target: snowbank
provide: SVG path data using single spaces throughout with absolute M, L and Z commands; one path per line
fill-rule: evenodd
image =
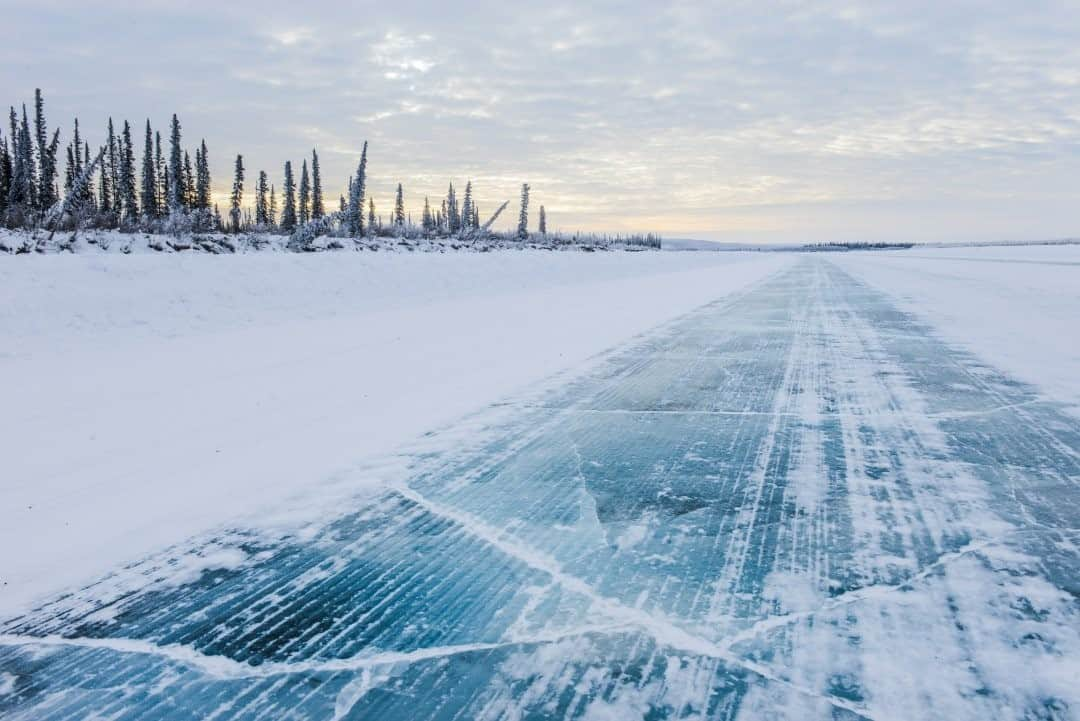
M 44 595 L 101 575 L 128 560 L 258 509 L 276 509 L 300 495 L 316 496 L 337 477 L 358 485 L 357 466 L 421 435 L 689 310 L 747 286 L 798 259 L 778 254 L 563 253 L 518 251 L 483 254 L 253 254 L 217 257 L 193 254 L 0 256 L 0 455 L 4 460 L 0 514 L 0 614 L 6 615 Z

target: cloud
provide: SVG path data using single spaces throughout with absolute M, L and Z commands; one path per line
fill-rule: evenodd
M 553 223 L 577 228 L 640 227 L 678 233 L 736 234 L 750 227 L 793 238 L 805 234 L 931 236 L 940 231 L 922 221 L 921 206 L 943 217 L 943 196 L 956 208 L 949 232 L 967 222 L 970 234 L 1075 235 L 1074 195 L 1080 195 L 1080 10 L 1063 3 L 957 2 L 845 0 L 708 3 L 474 3 L 451 5 L 403 0 L 395 4 L 232 2 L 210 20 L 201 6 L 107 0 L 96 4 L 15 2 L 5 26 L 21 28 L 0 45 L 0 83 L 23 102 L 39 84 L 62 126 L 77 112 L 86 128 L 103 127 L 108 115 L 163 125 L 172 111 L 180 112 L 188 136 L 208 138 L 216 180 L 224 186 L 232 156 L 243 151 L 247 164 L 280 177 L 280 166 L 320 145 L 327 188 L 343 188 L 363 139 L 369 139 L 373 193 L 388 195 L 400 180 L 412 206 L 443 193 L 450 179 L 474 178 L 481 202 L 490 206 L 515 196 L 518 182 L 530 180 L 536 200 L 547 204 Z M 1002 225 L 1001 214 L 979 212 L 1009 193 L 1017 209 L 1015 227 Z M 49 37 L 49 53 L 39 53 L 41 37 Z

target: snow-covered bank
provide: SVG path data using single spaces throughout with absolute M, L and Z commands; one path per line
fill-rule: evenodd
M 275 252 L 334 252 L 338 251 L 413 252 L 488 252 L 496 250 L 606 251 L 633 251 L 660 250 L 661 237 L 651 234 L 611 235 L 599 234 L 530 233 L 525 239 L 510 234 L 479 231 L 455 236 L 427 234 L 412 225 L 398 233 L 385 229 L 376 234 L 356 238 L 345 236 L 339 228 L 321 227 L 318 232 L 306 225 L 306 230 L 291 235 L 286 233 L 245 231 L 237 234 L 220 232 L 182 232 L 171 234 L 120 231 L 113 229 L 83 229 L 78 231 L 16 230 L 0 228 L 0 254 L 147 254 L 172 253 L 224 255 Z
M 780 254 L 571 254 L 526 251 L 485 254 L 256 254 L 222 257 L 188 254 L 0 257 L 0 455 L 4 460 L 0 525 L 0 613 L 10 613 L 36 597 L 100 575 L 129 559 L 260 508 L 279 506 L 296 493 L 313 493 L 337 473 L 565 368 L 706 302 L 747 286 L 798 259 Z
M 830 259 L 858 277 L 894 297 L 904 308 L 930 321 L 949 343 L 968 349 L 988 363 L 1041 389 L 1048 397 L 1070 405 L 1074 413 L 1080 411 L 1080 245 L 1037 246 L 936 248 L 917 248 L 907 251 L 829 255 Z

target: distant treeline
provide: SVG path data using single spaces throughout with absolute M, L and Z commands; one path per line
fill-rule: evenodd
M 203 233 L 251 233 L 289 236 L 289 248 L 307 250 L 318 236 L 361 239 L 383 237 L 450 239 L 463 242 L 490 238 L 525 241 L 536 238 L 552 244 L 585 242 L 597 245 L 660 248 L 658 235 L 605 236 L 549 234 L 545 206 L 539 205 L 536 233 L 530 231 L 530 185 L 522 183 L 516 231 L 498 234 L 491 227 L 510 202 L 503 202 L 484 220 L 470 180 L 460 195 L 451 182 L 446 196 L 433 203 L 427 197 L 417 222 L 406 209 L 402 184 L 397 184 L 394 206 L 384 221 L 367 189 L 367 142 L 363 142 L 356 171 L 348 180 L 346 193 L 328 201 L 325 197 L 317 148 L 301 161 L 298 176 L 293 161 L 285 161 L 280 192 L 263 169 L 254 174 L 254 187 L 248 191 L 248 174 L 241 154 L 235 156 L 229 202 L 224 214 L 213 199 L 207 142 L 203 138 L 192 150 L 184 146 L 179 118 L 173 114 L 166 138 L 146 120 L 139 158 L 131 124 L 108 121 L 103 144 L 91 146 L 75 118 L 71 137 L 61 151 L 60 129 L 49 132 L 40 89 L 35 91 L 32 123 L 24 104 L 20 114 L 10 107 L 8 136 L 0 129 L 0 225 L 9 229 L 78 231 L 84 228 L 179 236 Z M 244 205 L 246 190 L 253 195 L 250 207 Z
M 827 242 L 811 244 L 805 244 L 795 249 L 806 252 L 827 251 L 899 249 L 909 249 L 916 245 L 911 242 L 862 242 L 855 241 L 851 242 Z

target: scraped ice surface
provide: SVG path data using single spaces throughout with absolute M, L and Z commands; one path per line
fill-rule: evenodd
M 916 318 L 899 311 L 886 298 L 822 258 L 808 258 L 741 294 L 700 309 L 614 352 L 593 370 L 554 392 L 518 399 L 471 420 L 480 430 L 466 442 L 429 440 L 401 481 L 304 535 L 241 529 L 193 540 L 0 625 L 0 713 L 5 719 L 132 718 L 299 719 L 738 719 L 1064 719 L 1080 715 L 1080 495 L 1080 423 L 1034 391 L 940 341 Z

